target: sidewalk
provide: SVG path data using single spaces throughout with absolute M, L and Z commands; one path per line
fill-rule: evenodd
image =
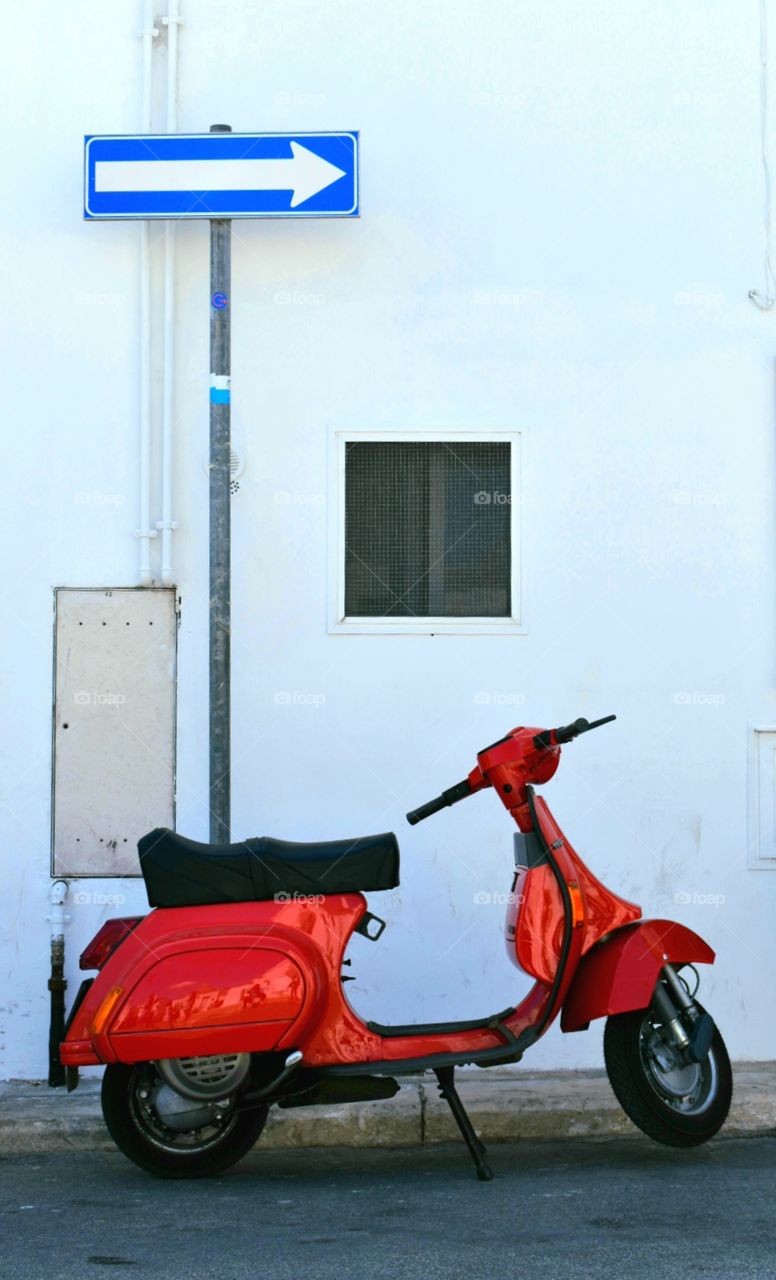
M 620 1110 L 603 1071 L 565 1071 L 532 1073 L 518 1067 L 513 1069 L 460 1071 L 457 1076 L 461 1096 L 479 1134 L 485 1142 L 627 1136 L 639 1133 Z M 376 1102 L 313 1107 L 284 1111 L 272 1107 L 261 1145 L 268 1148 L 339 1146 L 400 1147 L 450 1140 L 459 1136 L 446 1104 L 438 1095 L 433 1076 L 406 1078 L 394 1099 Z M 64 1089 L 50 1089 L 45 1083 L 17 1082 L 0 1083 L 0 1156 L 88 1150 L 114 1150 L 101 1119 L 98 1080 L 86 1080 L 69 1096 Z M 734 1100 L 722 1136 L 760 1135 L 776 1129 L 776 1062 L 734 1064 Z

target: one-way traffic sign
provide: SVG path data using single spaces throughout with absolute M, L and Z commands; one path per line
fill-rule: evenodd
M 84 217 L 91 219 L 306 217 L 351 217 L 359 214 L 358 169 L 358 132 L 328 133 L 241 134 L 213 132 L 204 134 L 142 135 L 93 135 L 85 138 L 85 178 Z

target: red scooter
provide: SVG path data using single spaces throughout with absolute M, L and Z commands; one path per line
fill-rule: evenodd
M 106 1064 L 101 1095 L 105 1122 L 118 1147 L 141 1168 L 162 1176 L 189 1177 L 217 1173 L 244 1157 L 259 1137 L 271 1103 L 284 1108 L 391 1097 L 400 1075 L 433 1070 L 483 1181 L 493 1176 L 453 1081 L 456 1066 L 516 1063 L 559 1013 L 564 1032 L 585 1030 L 593 1019 L 605 1017 L 604 1054 L 609 1080 L 624 1110 L 648 1136 L 672 1146 L 693 1146 L 713 1137 L 726 1119 L 732 1092 L 731 1068 L 724 1043 L 712 1019 L 698 1002 L 696 962 L 712 963 L 715 954 L 695 932 L 668 920 L 642 921 L 640 909 L 604 888 L 575 853 L 533 785 L 549 782 L 559 764 L 562 745 L 616 717 L 590 723 L 583 719 L 554 730 L 519 727 L 478 753 L 476 766 L 464 781 L 407 815 L 411 825 L 490 786 L 515 820 L 515 874 L 505 923 L 508 955 L 536 981 L 520 1004 L 475 1021 L 396 1026 L 363 1021 L 346 1000 L 341 975 L 346 947 L 354 931 L 376 940 L 385 924 L 369 912 L 361 891 L 391 889 L 399 883 L 399 850 L 394 834 L 315 844 L 290 843 L 267 837 L 221 847 L 194 842 L 167 829 L 153 830 L 138 843 L 151 914 L 106 922 L 81 956 L 81 968 L 100 972 L 81 985 L 60 1050 L 70 1089 L 77 1086 L 79 1065 Z M 696 975 L 692 991 L 685 973 Z

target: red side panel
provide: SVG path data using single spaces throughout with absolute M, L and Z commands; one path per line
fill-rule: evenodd
M 305 997 L 305 983 L 301 969 L 294 961 L 276 951 L 262 947 L 176 951 L 152 966 L 136 985 L 111 1025 L 110 1043 L 121 1061 L 145 1060 L 161 1056 L 184 1056 L 190 1053 L 229 1052 L 237 1045 L 254 1051 L 273 1048 L 302 1010 Z
M 716 954 L 696 933 L 677 923 L 665 920 L 652 920 L 626 926 L 591 950 L 581 961 L 564 1004 L 561 1020 L 562 1031 L 581 1030 L 596 1018 L 648 1007 L 662 967 L 665 963 L 713 963 Z
M 240 1026 L 256 1022 L 293 1020 L 302 1009 L 305 987 L 302 972 L 292 960 L 276 951 L 263 948 L 257 949 L 212 948 L 205 951 L 179 951 L 153 965 L 134 987 L 131 999 L 124 1005 L 112 1025 L 111 1034 L 134 1034 L 172 1026 L 178 1029 L 227 1025 Z
M 118 1061 L 127 1062 L 179 1056 L 285 1048 L 313 1032 L 325 1012 L 333 977 L 339 987 L 339 968 L 345 945 L 366 907 L 362 895 L 329 896 L 323 901 L 264 902 L 190 908 L 161 909 L 151 912 L 114 952 L 90 989 L 61 1048 L 61 1062 L 74 1065 Z M 98 1012 L 117 987 L 121 990 L 109 1017 L 103 1019 Z

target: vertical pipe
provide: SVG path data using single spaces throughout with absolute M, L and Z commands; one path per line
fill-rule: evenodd
M 152 583 L 150 540 L 157 535 L 151 528 L 150 493 L 151 410 L 150 350 L 151 334 L 150 305 L 150 227 L 147 220 L 140 224 L 140 315 L 139 420 L 139 551 L 138 577 L 141 585 L 148 586 Z M 153 23 L 153 0 L 144 0 L 141 31 L 142 51 L 140 133 L 150 133 L 152 114 L 151 100 L 153 41 L 158 32 Z
M 210 502 L 210 564 L 209 616 L 210 730 L 209 745 L 210 813 L 210 841 L 217 843 L 229 842 L 230 836 L 230 468 L 231 221 L 227 219 L 210 219 L 210 448 L 209 482 Z M 210 132 L 231 132 L 230 126 L 213 125 Z
M 172 561 L 172 533 L 177 526 L 172 517 L 172 471 L 173 401 L 175 350 L 175 274 L 176 222 L 168 221 L 165 226 L 163 393 L 162 400 L 162 517 L 157 526 L 161 532 L 161 581 L 166 587 L 174 584 Z M 168 15 L 162 19 L 167 29 L 166 131 L 172 134 L 177 130 L 178 116 L 178 29 L 180 22 L 178 0 L 168 0 Z

